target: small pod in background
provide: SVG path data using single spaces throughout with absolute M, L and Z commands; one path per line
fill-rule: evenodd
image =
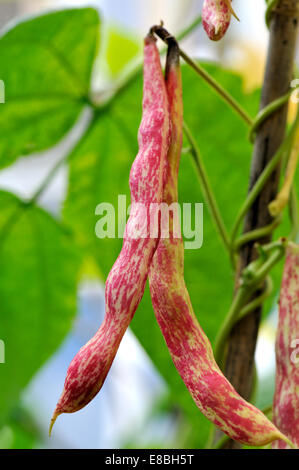
M 202 12 L 202 20 L 203 26 L 209 38 L 214 41 L 217 41 L 223 38 L 230 24 L 232 14 L 238 19 L 235 13 L 232 8 L 231 4 L 231 0 L 204 0 Z
M 273 416 L 274 422 L 281 431 L 299 448 L 299 245 L 290 243 L 288 247 L 282 282 L 279 304 L 279 320 L 276 341 L 276 379 L 273 409 Z M 272 447 L 278 449 L 283 449 L 290 448 L 286 442 L 281 440 L 273 442 Z

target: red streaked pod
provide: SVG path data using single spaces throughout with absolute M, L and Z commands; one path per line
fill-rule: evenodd
M 230 24 L 232 13 L 237 19 L 237 17 L 232 8 L 231 4 L 231 0 L 205 0 L 203 5 L 202 14 L 202 22 L 205 30 L 209 38 L 214 41 L 217 41 L 223 38 Z
M 89 403 L 100 390 L 107 375 L 117 352 L 121 340 L 130 323 L 143 295 L 150 264 L 159 239 L 150 237 L 150 212 L 152 203 L 160 203 L 162 199 L 164 174 L 169 143 L 170 125 L 167 96 L 164 77 L 161 66 L 159 53 L 153 36 L 149 36 L 145 39 L 144 53 L 143 114 L 138 136 L 139 151 L 130 171 L 131 213 L 125 231 L 122 250 L 110 272 L 106 282 L 105 291 L 105 298 L 106 310 L 104 321 L 95 335 L 86 345 L 82 347 L 72 361 L 68 369 L 63 391 L 54 412 L 50 427 L 50 432 L 57 417 L 63 413 L 71 413 L 79 410 Z
M 284 434 L 299 448 L 299 359 L 298 355 L 299 339 L 299 245 L 292 244 L 290 243 L 287 249 L 287 253 L 282 282 L 279 304 L 279 319 L 276 342 L 276 381 L 273 408 L 273 418 L 275 423 Z M 283 449 L 290 448 L 286 442 L 280 440 L 273 443 L 272 448 Z
M 183 241 L 180 235 L 179 219 L 169 210 L 169 225 L 167 218 L 161 217 L 161 234 L 167 224 L 170 233 L 168 238 L 160 238 L 157 250 L 154 255 L 149 274 L 151 297 L 156 317 L 168 347 L 174 363 L 180 375 L 201 412 L 231 438 L 244 444 L 255 446 L 263 446 L 276 439 L 284 437 L 264 415 L 261 411 L 241 398 L 219 369 L 215 361 L 210 343 L 195 317 L 184 279 L 184 250 Z M 163 201 L 169 205 L 178 202 L 178 188 L 177 184 L 179 163 L 182 145 L 182 133 L 183 113 L 182 90 L 178 49 L 173 45 L 168 56 L 166 80 L 166 84 L 170 106 L 170 116 L 172 131 L 165 184 Z

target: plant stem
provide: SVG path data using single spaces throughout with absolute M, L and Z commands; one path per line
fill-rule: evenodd
M 248 114 L 233 97 L 230 93 L 226 90 L 205 70 L 198 64 L 194 61 L 180 48 L 180 55 L 189 66 L 202 78 L 215 90 L 218 94 L 243 120 L 247 125 L 252 126 L 253 122 L 251 118 Z M 172 36 L 163 26 L 155 26 L 151 28 L 151 32 L 157 34 L 165 43 Z
M 273 406 L 272 404 L 268 406 L 261 411 L 267 416 L 271 414 L 272 414 L 273 410 Z
M 31 204 L 35 204 L 51 182 L 60 168 L 62 167 L 66 160 L 68 155 L 64 155 L 61 159 L 56 162 L 56 163 L 46 176 L 45 178 L 32 197 L 28 202 L 29 206 Z
M 46 176 L 36 191 L 27 203 L 28 205 L 35 204 L 51 182 L 60 168 L 67 162 L 76 150 L 78 148 L 82 145 L 82 143 L 87 137 L 90 133 L 93 127 L 96 122 L 97 117 L 96 112 L 91 119 L 88 125 L 83 134 L 75 144 L 71 152 L 64 154 L 62 158 L 58 161 L 56 163 Z
M 230 249 L 230 243 L 229 236 L 220 212 L 215 196 L 210 184 L 207 173 L 204 166 L 200 153 L 195 140 L 193 136 L 185 122 L 184 124 L 184 131 L 187 138 L 191 147 L 190 151 L 195 163 L 198 174 L 200 180 L 203 193 L 209 207 L 217 229 L 223 243 L 225 247 L 229 252 Z
M 188 26 L 176 36 L 177 41 L 179 41 L 183 39 L 191 33 L 196 29 L 196 27 L 200 25 L 202 21 L 202 18 L 200 14 L 198 17 L 196 17 L 194 21 L 189 24 L 191 25 Z
M 254 300 L 243 307 L 240 312 L 238 316 L 238 320 L 239 320 L 247 315 L 253 311 L 258 307 L 264 303 L 264 302 L 269 296 L 273 290 L 273 282 L 270 276 L 269 275 L 266 279 L 266 287 L 265 289 L 260 296 L 255 298 Z
M 289 205 L 290 216 L 292 228 L 291 235 L 290 233 L 289 239 L 292 241 L 296 241 L 299 231 L 299 209 L 298 202 L 295 185 L 293 184 L 291 191 L 291 193 Z
M 232 230 L 231 241 L 233 247 L 238 231 L 243 219 L 248 211 L 252 206 L 256 199 L 263 189 L 265 185 L 276 168 L 284 154 L 288 149 L 292 143 L 294 135 L 299 124 L 299 111 L 288 135 L 283 142 L 273 157 L 265 168 L 260 175 L 253 187 L 249 193 L 238 214 Z
M 223 100 L 227 102 L 230 106 L 243 120 L 247 125 L 252 126 L 253 122 L 251 118 L 248 114 L 234 98 L 209 74 L 198 64 L 191 59 L 184 51 L 180 49 L 180 55 L 189 66 L 210 85 L 218 94 Z
M 269 257 L 267 261 L 262 265 L 257 274 L 255 280 L 256 285 L 259 285 L 264 280 L 275 265 L 282 259 L 285 254 L 285 243 L 287 242 L 283 242 L 282 245 L 277 247 Z
M 267 6 L 266 14 L 265 19 L 267 26 L 269 27 L 271 16 L 273 9 L 276 5 L 278 2 L 278 0 L 266 0 Z
M 225 362 L 224 353 L 225 343 L 232 328 L 236 321 L 238 315 L 245 303 L 250 294 L 248 296 L 248 288 L 240 287 L 237 292 L 234 298 L 233 302 L 227 315 L 221 327 L 221 329 L 217 337 L 214 350 L 215 352 L 215 358 L 218 365 L 222 369 Z
M 277 217 L 284 209 L 288 205 L 292 188 L 299 159 L 299 127 L 297 127 L 292 148 L 291 149 L 284 180 L 283 185 L 281 189 L 274 200 L 269 204 L 269 211 L 273 217 Z
M 143 64 L 143 60 L 141 57 L 137 62 L 133 68 L 118 84 L 115 88 L 112 95 L 108 100 L 111 101 L 124 91 L 127 87 L 138 75 L 141 72 Z M 177 40 L 181 40 L 188 36 L 191 33 L 200 25 L 202 20 L 201 15 L 200 15 L 194 19 L 188 26 L 177 35 Z M 167 48 L 161 50 L 162 55 L 166 53 Z
M 277 99 L 283 96 L 288 92 L 293 75 L 293 67 L 298 34 L 299 4 L 297 0 L 279 0 L 277 6 L 272 12 L 270 19 L 270 39 L 268 51 L 266 69 L 262 91 L 260 109 L 264 108 Z M 234 325 L 227 340 L 227 350 L 225 372 L 228 379 L 243 398 L 249 399 L 252 386 L 254 355 L 262 309 L 260 305 L 256 310 L 247 315 Z M 282 144 L 285 134 L 287 118 L 287 104 L 285 104 L 263 122 L 257 131 L 252 160 L 250 178 L 249 193 L 257 181 Z M 279 181 L 280 168 L 278 164 L 247 213 L 244 226 L 244 233 L 269 225 L 273 221 L 268 210 L 268 205 L 276 194 Z M 240 254 L 238 275 L 256 258 L 257 254 L 255 243 L 251 241 L 241 247 Z M 225 444 L 224 448 L 239 448 L 238 444 L 230 440 Z M 269 234 L 261 243 L 267 243 L 272 239 Z M 261 293 L 255 292 L 250 301 Z M 235 283 L 238 285 L 238 278 Z
M 264 121 L 270 116 L 278 109 L 288 102 L 289 99 L 294 91 L 297 87 L 291 90 L 283 96 L 272 102 L 258 113 L 258 114 L 254 120 L 251 128 L 249 136 L 249 139 L 253 144 L 254 140 L 254 135 L 256 134 L 257 130 Z
M 256 241 L 268 235 L 273 233 L 274 230 L 278 227 L 281 222 L 281 217 L 277 217 L 272 223 L 267 226 L 256 229 L 249 232 L 247 232 L 239 237 L 235 242 L 233 246 L 233 251 L 235 252 L 239 251 L 240 247 L 245 244 L 251 241 Z
M 255 268 L 256 270 L 252 279 L 252 280 L 245 282 L 244 277 L 241 285 L 237 291 L 230 309 L 223 323 L 215 344 L 215 355 L 216 361 L 222 370 L 225 358 L 224 350 L 227 338 L 233 326 L 240 320 L 260 306 L 267 297 L 272 287 L 271 281 L 267 280 L 267 288 L 257 297 L 248 304 L 245 305 L 247 301 L 255 291 L 257 291 L 272 269 L 280 260 L 284 256 L 287 242 L 283 239 L 278 242 L 269 245 L 268 249 L 273 251 L 269 255 L 268 259 L 262 264 L 260 268 Z M 257 263 L 256 261 L 251 264 Z
M 223 435 L 219 440 L 213 447 L 213 449 L 221 449 L 225 443 L 229 440 L 229 437 L 227 435 Z

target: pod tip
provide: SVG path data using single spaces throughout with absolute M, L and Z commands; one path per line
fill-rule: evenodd
M 231 13 L 235 18 L 236 20 L 240 22 L 240 20 L 236 13 L 232 7 L 231 3 L 230 5 L 229 3 L 229 9 Z
M 52 417 L 49 428 L 49 437 L 51 437 L 52 430 L 55 423 L 58 417 L 61 413 L 56 411 L 57 410 L 55 410 Z
M 298 447 L 289 439 L 284 435 L 282 433 L 280 439 L 284 441 L 291 449 L 298 449 Z

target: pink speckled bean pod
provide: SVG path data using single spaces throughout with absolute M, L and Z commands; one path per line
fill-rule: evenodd
M 151 296 L 156 317 L 165 339 L 174 363 L 185 384 L 201 412 L 231 438 L 247 445 L 258 446 L 265 445 L 274 440 L 283 437 L 273 424 L 265 417 L 263 413 L 240 397 L 221 372 L 215 361 L 210 343 L 195 317 L 184 279 L 184 251 L 183 240 L 173 234 L 179 231 L 172 213 L 170 210 L 169 238 L 161 238 L 153 258 L 149 275 Z M 172 48 L 168 61 L 166 84 L 170 106 L 170 117 L 172 125 L 172 131 L 163 201 L 169 205 L 178 201 L 178 188 L 177 184 L 179 163 L 182 145 L 182 131 L 183 113 L 182 90 L 178 49 Z
M 298 353 L 299 341 L 299 245 L 290 244 L 287 250 L 287 255 L 284 270 L 281 289 L 279 305 L 279 321 L 276 342 L 276 383 L 273 408 L 273 414 L 274 422 L 285 435 L 299 448 L 299 357 Z M 271 447 L 279 449 L 285 449 L 290 447 L 284 441 L 278 440 Z
M 138 136 L 139 146 L 139 152 L 133 164 L 130 175 L 131 205 L 131 213 L 125 231 L 123 246 L 120 254 L 111 270 L 106 282 L 105 293 L 106 313 L 103 323 L 95 335 L 77 354 L 72 361 L 68 369 L 63 391 L 54 412 L 50 427 L 50 432 L 57 417 L 63 413 L 71 413 L 79 410 L 89 403 L 100 390 L 112 364 L 122 338 L 129 325 L 143 295 L 150 264 L 158 242 L 158 238 L 149 238 L 151 203 L 160 203 L 162 199 L 163 183 L 167 154 L 169 145 L 170 125 L 167 94 L 158 50 L 154 38 L 149 36 L 145 39 L 144 54 L 144 81 L 143 114 Z M 148 220 L 146 233 L 142 232 L 143 239 L 138 235 L 138 230 L 144 230 L 144 219 Z M 146 217 L 140 203 L 146 208 L 148 217 Z
M 205 30 L 208 36 L 211 40 L 216 41 L 220 40 L 225 34 L 230 24 L 231 19 L 231 15 L 234 14 L 231 4 L 231 0 L 205 0 L 203 5 L 202 14 L 202 22 Z

